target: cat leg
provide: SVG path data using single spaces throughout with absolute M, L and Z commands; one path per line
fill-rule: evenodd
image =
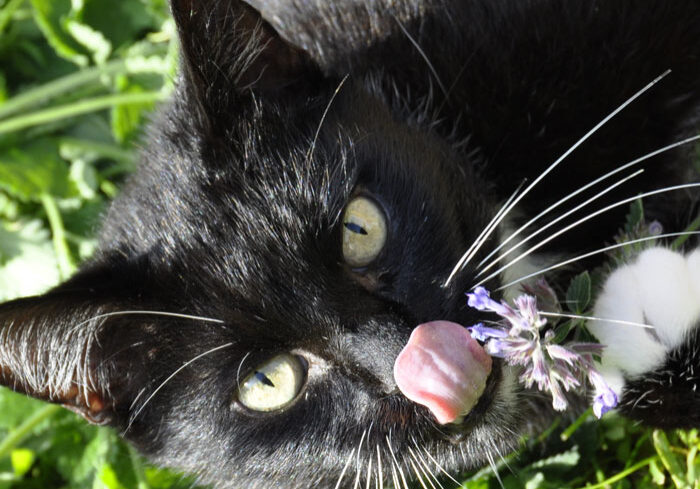
M 594 313 L 594 317 L 650 325 L 653 329 L 603 320 L 590 321 L 589 328 L 605 347 L 601 360 L 601 372 L 620 399 L 619 409 L 626 415 L 654 426 L 668 428 L 700 426 L 700 248 L 687 255 L 662 248 L 653 248 L 643 252 L 634 262 L 618 269 L 607 280 L 598 298 Z

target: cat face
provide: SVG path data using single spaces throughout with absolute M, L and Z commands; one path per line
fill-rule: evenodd
M 5 304 L 0 311 L 0 374 L 3 384 L 78 411 L 92 422 L 110 424 L 157 462 L 186 469 L 221 487 L 338 487 L 352 484 L 360 471 L 376 481 L 397 481 L 429 461 L 452 473 L 484 463 L 513 447 L 523 431 L 535 429 L 549 417 L 548 403 L 520 393 L 512 372 L 496 360 L 476 406 L 459 422 L 440 427 L 428 410 L 409 401 L 398 390 L 392 373 L 395 360 L 416 326 L 436 319 L 471 325 L 479 319 L 465 304 L 464 293 L 474 282 L 474 270 L 466 269 L 446 284 L 454 265 L 495 215 L 497 206 L 525 174 L 537 174 L 539 162 L 551 161 L 604 114 L 597 110 L 554 119 L 567 122 L 551 130 L 532 121 L 554 112 L 557 100 L 587 105 L 587 91 L 573 91 L 569 83 L 522 87 L 514 80 L 488 76 L 492 63 L 521 61 L 505 48 L 475 58 L 479 76 L 467 78 L 477 92 L 490 93 L 484 79 L 508 86 L 499 104 L 454 96 L 440 78 L 459 81 L 468 64 L 451 64 L 450 59 L 472 59 L 462 33 L 468 14 L 458 5 L 439 23 L 431 20 L 443 3 L 423 2 L 242 2 L 173 0 L 172 7 L 182 46 L 181 74 L 175 96 L 154 118 L 141 166 L 105 217 L 98 253 L 74 278 L 46 295 Z M 623 161 L 634 144 L 609 150 L 604 137 L 583 159 L 593 175 L 612 160 Z M 414 44 L 411 32 L 448 33 L 428 62 Z M 485 164 L 482 153 L 470 149 L 460 114 L 465 114 L 481 149 L 503 165 Z M 546 105 L 527 105 L 538 89 L 548 93 Z M 605 111 L 620 100 L 601 89 Z M 529 201 L 542 206 L 553 198 L 545 191 Z M 645 82 L 659 73 L 653 67 L 636 75 Z M 611 234 L 599 223 L 588 238 Z M 634 153 L 656 142 L 645 134 Z M 433 77 L 431 61 L 441 61 L 441 78 Z M 495 245 L 491 236 L 478 258 Z M 478 39 L 482 19 L 470 33 Z
M 36 396 L 67 405 L 95 422 L 112 424 L 154 460 L 190 470 L 221 487 L 255 487 L 278 483 L 301 487 L 334 486 L 349 462 L 408 470 L 412 450 L 426 450 L 448 470 L 484 463 L 490 452 L 512 445 L 526 410 L 513 411 L 513 395 L 496 363 L 479 403 L 461 424 L 439 429 L 430 413 L 401 396 L 393 377 L 393 363 L 416 325 L 435 319 L 474 323 L 463 298 L 468 273 L 447 287 L 442 286 L 457 259 L 490 219 L 493 203 L 488 186 L 475 171 L 477 156 L 466 157 L 430 131 L 432 113 L 407 106 L 404 93 L 387 94 L 386 80 L 373 71 L 337 77 L 329 66 L 337 58 L 307 51 L 283 40 L 247 6 L 225 2 L 177 2 L 172 4 L 182 40 L 182 74 L 175 98 L 156 116 L 141 169 L 108 212 L 97 256 L 72 280 L 41 298 L 30 299 L 5 307 L 4 315 L 24 318 L 5 330 L 4 344 L 14 344 L 3 364 L 4 381 Z M 24 345 L 42 373 L 29 376 L 17 345 Z M 159 316 L 155 310 L 195 317 Z M 58 340 L 65 344 L 58 353 L 50 346 Z

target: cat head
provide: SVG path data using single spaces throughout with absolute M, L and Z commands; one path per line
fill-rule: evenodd
M 349 2 L 243 2 L 174 0 L 172 6 L 182 44 L 181 74 L 174 97 L 153 120 L 142 165 L 106 215 L 97 254 L 72 279 L 44 295 L 5 304 L 0 310 L 0 380 L 14 389 L 74 409 L 93 422 L 112 425 L 155 461 L 192 471 L 218 487 L 335 486 L 350 465 L 387 480 L 428 456 L 450 471 L 481 464 L 500 449 L 512 445 L 529 416 L 526 404 L 515 405 L 512 382 L 496 362 L 479 403 L 460 424 L 439 427 L 428 411 L 402 397 L 391 373 L 396 357 L 417 324 L 441 318 L 467 325 L 474 322 L 463 297 L 470 278 L 468 270 L 445 287 L 445 280 L 468 244 L 474 241 L 494 212 L 489 189 L 478 173 L 478 156 L 431 129 L 440 122 L 430 90 L 416 99 L 394 73 L 410 76 L 415 53 L 405 34 L 425 24 L 427 4 L 376 2 L 371 8 Z

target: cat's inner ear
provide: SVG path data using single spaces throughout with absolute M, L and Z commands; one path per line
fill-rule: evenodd
M 267 92 L 276 92 L 308 79 L 311 73 L 318 73 L 318 69 L 304 50 L 285 41 L 278 34 L 261 16 L 258 12 L 243 1 L 219 0 L 171 0 L 173 15 L 177 24 L 180 38 L 183 70 L 189 87 L 202 102 L 212 107 L 220 107 L 231 101 L 232 94 L 242 93 L 251 89 Z

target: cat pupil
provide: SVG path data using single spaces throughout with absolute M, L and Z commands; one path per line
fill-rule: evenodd
M 265 385 L 272 387 L 275 387 L 275 385 L 264 373 L 257 371 L 255 371 L 254 376 L 259 380 Z
M 346 228 L 352 232 L 363 235 L 367 235 L 368 233 L 367 232 L 364 228 L 357 224 L 353 222 L 345 222 L 344 225 Z

